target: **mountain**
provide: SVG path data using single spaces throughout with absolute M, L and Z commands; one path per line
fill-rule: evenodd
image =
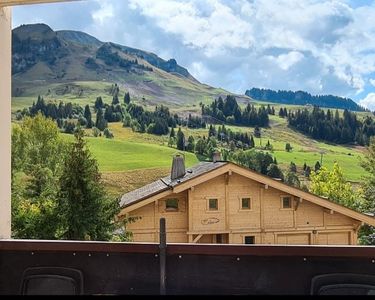
M 331 108 L 346 109 L 354 111 L 365 111 L 365 109 L 352 100 L 347 98 L 329 95 L 322 95 L 314 96 L 306 92 L 302 91 L 298 91 L 294 92 L 281 90 L 277 91 L 266 89 L 252 88 L 251 90 L 247 90 L 245 94 L 250 97 L 256 100 L 261 101 L 295 105 L 310 105 L 322 107 Z
M 40 94 L 57 96 L 74 90 L 79 91 L 79 95 L 93 95 L 100 92 L 102 86 L 108 87 L 116 82 L 124 90 L 129 91 L 133 98 L 147 100 L 150 104 L 163 103 L 180 105 L 195 103 L 230 93 L 201 83 L 192 76 L 187 69 L 179 65 L 174 58 L 165 60 L 152 53 L 109 42 L 103 42 L 84 32 L 64 30 L 60 31 L 53 31 L 47 24 L 31 24 L 18 27 L 12 30 L 12 76 L 13 82 L 12 91 L 14 97 L 26 97 Z
M 56 31 L 57 36 L 63 40 L 67 42 L 70 42 L 88 46 L 95 46 L 100 47 L 103 43 L 94 37 L 90 35 L 80 31 L 60 30 L 62 31 Z

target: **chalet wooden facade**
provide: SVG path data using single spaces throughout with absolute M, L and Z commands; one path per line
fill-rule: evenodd
M 365 223 L 375 226 L 375 219 L 368 215 L 362 214 L 315 195 L 287 185 L 281 182 L 229 162 L 203 162 L 188 170 L 185 175 L 173 180 L 169 177 L 164 178 L 124 195 L 121 202 L 122 208 L 121 214 L 140 218 L 128 226 L 135 242 L 159 242 L 159 218 L 166 217 L 167 231 L 167 243 L 220 243 L 243 244 L 286 244 L 353 245 L 357 244 L 357 234 L 361 225 Z

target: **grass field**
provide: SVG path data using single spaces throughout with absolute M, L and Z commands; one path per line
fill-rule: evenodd
M 108 139 L 101 137 L 96 138 L 88 137 L 87 142 L 90 150 L 95 158 L 98 162 L 100 170 L 104 172 L 131 171 L 129 170 L 156 168 L 170 168 L 172 161 L 172 156 L 178 152 L 178 150 L 154 144 L 132 142 L 116 139 Z M 186 166 L 191 166 L 198 163 L 198 159 L 193 153 L 185 153 Z M 67 138 L 72 139 L 72 135 L 65 135 Z

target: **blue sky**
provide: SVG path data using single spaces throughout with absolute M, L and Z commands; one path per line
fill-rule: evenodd
M 375 111 L 375 1 L 362 0 L 199 0 L 89 0 L 80 2 L 15 7 L 13 15 L 13 27 L 30 23 L 46 23 L 56 30 L 67 29 L 84 31 L 104 41 L 111 41 L 153 52 L 165 59 L 175 58 L 180 65 L 185 66 L 199 81 L 218 87 L 222 87 L 232 92 L 241 93 L 252 87 L 259 87 L 275 89 L 305 90 L 313 94 L 333 94 L 351 98 Z

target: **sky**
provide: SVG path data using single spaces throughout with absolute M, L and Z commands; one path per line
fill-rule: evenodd
M 152 52 L 165 59 L 175 58 L 179 64 L 187 68 L 192 75 L 200 81 L 235 93 L 244 94 L 246 90 L 255 87 L 279 90 L 302 90 L 315 94 L 331 94 L 351 98 L 366 107 L 375 110 L 375 0 L 162 0 L 89 0 L 85 1 L 15 7 L 13 11 L 13 28 L 22 24 L 45 23 L 55 30 L 79 30 L 90 34 L 102 41 L 109 41 Z

